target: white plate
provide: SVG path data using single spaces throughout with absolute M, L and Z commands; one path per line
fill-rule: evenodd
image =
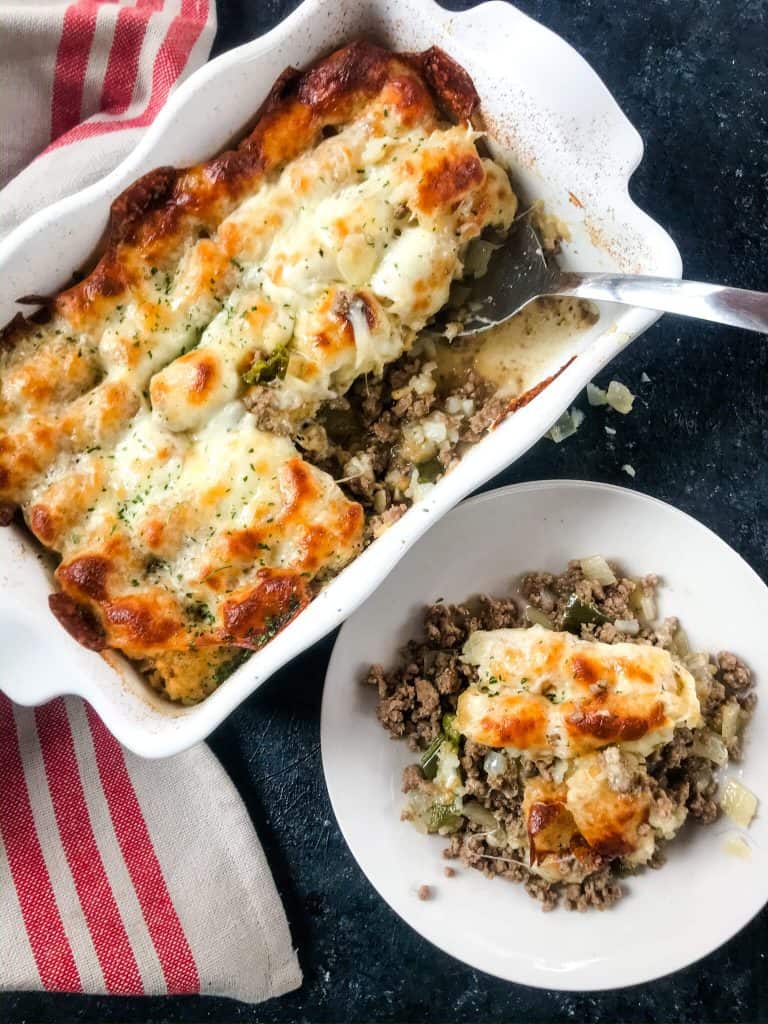
M 566 223 L 573 239 L 564 247 L 563 262 L 568 269 L 616 269 L 679 277 L 681 260 L 671 238 L 630 200 L 628 182 L 642 155 L 642 141 L 595 73 L 567 43 L 508 4 L 491 2 L 462 13 L 451 13 L 430 0 L 307 0 L 273 31 L 210 62 L 180 86 L 132 154 L 107 178 L 30 218 L 0 244 L 0 325 L 15 315 L 18 295 L 48 293 L 61 287 L 94 250 L 106 224 L 110 201 L 142 173 L 161 164 L 183 165 L 212 156 L 242 130 L 286 65 L 306 66 L 337 45 L 361 35 L 375 38 L 395 49 L 415 51 L 439 44 L 466 67 L 475 80 L 490 129 L 507 152 L 526 195 L 544 199 L 548 210 Z M 0 532 L 0 688 L 18 703 L 38 704 L 60 693 L 77 693 L 91 702 L 109 729 L 131 750 L 145 756 L 167 756 L 202 739 L 277 669 L 335 627 L 367 597 L 421 534 L 453 505 L 515 460 L 539 438 L 594 375 L 658 316 L 645 310 L 605 306 L 600 320 L 590 332 L 574 336 L 550 366 L 542 367 L 542 378 L 579 353 L 559 379 L 483 441 L 434 490 L 348 568 L 280 634 L 200 705 L 183 709 L 159 698 L 126 662 L 114 655 L 111 663 L 77 645 L 50 616 L 46 599 L 53 585 L 26 533 L 12 528 Z
M 340 631 L 326 678 L 321 723 L 322 760 L 333 809 L 354 857 L 378 892 L 403 919 L 435 945 L 472 966 L 511 981 L 549 989 L 586 990 L 613 988 L 647 981 L 684 967 L 715 949 L 742 928 L 768 900 L 768 814 L 759 813 L 746 834 L 752 853 L 746 861 L 724 851 L 724 836 L 735 829 L 725 820 L 708 827 L 689 825 L 669 847 L 668 864 L 626 881 L 627 897 L 605 913 L 542 912 L 520 886 L 458 866 L 456 878 L 443 877 L 445 839 L 422 835 L 398 818 L 404 800 L 400 788 L 401 770 L 415 759 L 404 743 L 391 741 L 375 717 L 375 693 L 359 682 L 370 662 L 392 666 L 398 647 L 413 634 L 421 606 L 440 597 L 456 602 L 474 592 L 507 593 L 513 577 L 528 569 L 560 570 L 569 559 L 598 552 L 619 560 L 631 573 L 657 572 L 663 579 L 660 614 L 679 614 L 694 647 L 738 652 L 754 668 L 760 688 L 768 678 L 768 650 L 765 643 L 768 589 L 741 558 L 706 527 L 670 506 L 636 492 L 595 483 L 556 481 L 518 485 L 487 493 L 460 506 L 437 524 Z M 728 768 L 764 801 L 768 794 L 767 700 L 762 698 L 751 723 L 745 758 L 740 769 Z M 433 887 L 435 898 L 421 903 L 415 892 L 422 883 Z

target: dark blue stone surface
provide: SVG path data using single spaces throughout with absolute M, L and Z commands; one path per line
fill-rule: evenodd
M 297 659 L 241 707 L 212 738 L 212 745 L 241 791 L 262 840 L 284 902 L 306 978 L 300 991 L 259 1007 L 192 998 L 144 1000 L 30 995 L 0 996 L 0 1020 L 169 1021 L 511 1021 L 532 1024 L 562 1020 L 596 1021 L 768 1021 L 768 915 L 764 912 L 736 938 L 706 960 L 660 982 L 612 993 L 582 995 L 547 993 L 508 984 L 469 969 L 435 950 L 400 921 L 372 890 L 347 851 L 329 807 L 320 765 L 318 720 L 323 678 L 332 638 Z M 520 7 L 567 38 L 594 66 L 645 139 L 646 155 L 631 184 L 634 197 L 679 243 L 688 277 L 768 290 L 768 100 L 768 4 L 763 0 L 654 0 L 519 0 Z M 587 478 L 632 486 L 677 505 L 709 525 L 768 579 L 768 338 L 667 316 L 618 358 L 599 382 L 618 377 L 641 397 L 631 417 L 614 417 L 616 437 L 606 440 L 603 410 L 591 412 L 577 435 L 558 447 L 544 440 L 493 484 L 552 477 Z M 276 0 L 219 0 L 218 52 L 257 36 L 298 4 Z M 670 906 L 694 928 L 707 909 Z M 739 614 L 739 595 L 726 596 L 725 614 Z M 631 462 L 638 473 L 633 481 L 620 469 Z

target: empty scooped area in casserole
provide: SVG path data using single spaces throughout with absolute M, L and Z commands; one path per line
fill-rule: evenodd
M 542 299 L 532 304 L 507 323 L 478 337 L 450 340 L 429 327 L 422 332 L 410 350 L 385 369 L 381 377 L 359 378 L 345 396 L 326 404 L 314 421 L 304 426 L 294 437 L 306 456 L 334 476 L 344 492 L 362 504 L 366 511 L 366 541 L 375 539 L 415 501 L 425 497 L 438 480 L 459 461 L 462 455 L 516 407 L 516 403 L 545 379 L 547 373 L 567 360 L 562 354 L 577 333 L 589 330 L 596 320 L 590 306 L 577 300 Z

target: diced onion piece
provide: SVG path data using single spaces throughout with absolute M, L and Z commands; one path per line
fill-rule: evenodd
M 621 469 L 628 475 L 633 478 L 636 476 L 636 472 L 634 468 L 631 464 L 626 463 L 622 465 Z
M 748 860 L 751 856 L 751 847 L 744 837 L 737 833 L 733 832 L 727 834 L 723 842 L 723 850 L 731 855 L 743 860 Z
M 685 662 L 686 666 L 692 674 L 697 670 L 700 670 L 709 664 L 709 656 L 703 652 L 694 652 L 685 657 Z
M 470 821 L 487 831 L 486 839 L 489 845 L 496 846 L 504 846 L 507 837 L 504 829 L 490 810 L 475 800 L 468 800 L 463 803 L 461 814 Z
M 599 554 L 580 559 L 580 565 L 583 573 L 586 578 L 600 583 L 603 585 L 609 585 L 617 582 L 616 577 L 604 557 Z
M 576 432 L 573 426 L 569 412 L 565 412 L 556 422 L 547 433 L 547 437 L 555 443 L 560 443 L 572 435 Z
M 694 652 L 683 659 L 685 666 L 693 677 L 696 683 L 696 692 L 700 701 L 706 700 L 710 692 L 713 679 L 713 667 L 710 662 L 708 654 L 701 652 Z
M 541 610 L 531 605 L 525 607 L 524 616 L 526 620 L 533 625 L 538 625 L 550 630 L 554 630 L 554 624 L 550 618 Z
M 725 814 L 736 824 L 743 828 L 747 828 L 754 817 L 757 809 L 757 798 L 752 792 L 735 779 L 729 779 L 720 800 L 720 805 Z
M 686 632 L 683 627 L 678 627 L 673 639 L 675 650 L 679 657 L 684 657 L 690 653 L 690 646 L 689 639 Z
M 560 443 L 575 433 L 583 422 L 585 417 L 583 412 L 576 408 L 572 408 L 564 413 L 548 432 L 547 437 L 555 443 Z
M 435 445 L 439 445 L 447 439 L 447 429 L 444 417 L 439 412 L 426 418 L 421 421 L 421 426 L 427 439 Z
M 462 814 L 467 818 L 474 823 L 484 827 L 494 829 L 498 827 L 499 823 L 491 811 L 477 801 L 473 800 L 468 800 L 464 802 L 462 809 Z
M 742 718 L 740 706 L 736 701 L 730 701 L 723 705 L 721 714 L 722 718 L 721 732 L 724 742 L 729 745 L 739 734 L 742 723 Z
M 457 746 L 446 738 L 440 745 L 437 751 L 437 767 L 434 782 L 448 793 L 462 795 L 464 791 Z
M 607 395 L 606 391 L 600 388 L 590 381 L 586 387 L 586 394 L 589 405 L 594 407 L 606 405 L 607 403 Z
M 405 814 L 406 817 L 420 833 L 427 834 L 428 830 L 428 822 L 433 802 L 433 797 L 429 794 L 421 790 L 413 790 L 408 795 L 406 803 L 407 810 Z
M 709 655 L 703 652 L 695 652 L 685 657 L 684 662 L 686 667 L 694 678 L 705 676 L 709 677 L 711 673 Z
M 650 622 L 654 621 L 657 615 L 657 604 L 654 596 L 650 594 L 643 594 L 640 600 L 640 605 L 639 610 L 642 617 L 646 622 Z
M 501 751 L 492 750 L 486 756 L 483 764 L 483 768 L 487 775 L 492 777 L 503 775 L 507 769 L 508 765 L 505 754 Z
M 699 730 L 695 733 L 692 748 L 692 754 L 708 759 L 721 767 L 728 763 L 728 753 L 722 738 L 709 730 Z
M 619 631 L 631 636 L 634 636 L 638 634 L 640 630 L 640 625 L 637 619 L 616 619 L 613 624 Z
M 631 412 L 635 396 L 632 393 L 625 385 L 617 381 L 613 380 L 609 384 L 606 394 L 607 404 L 612 408 L 618 412 L 625 415 Z

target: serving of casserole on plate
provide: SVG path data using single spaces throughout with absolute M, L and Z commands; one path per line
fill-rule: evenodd
M 394 738 L 405 738 L 421 757 L 402 773 L 406 799 L 401 816 L 422 831 L 449 839 L 443 855 L 488 874 L 518 882 L 549 911 L 561 903 L 569 909 L 606 909 L 625 895 L 620 879 L 647 865 L 658 867 L 664 863 L 665 848 L 689 818 L 711 825 L 719 820 L 716 772 L 741 756 L 745 728 L 756 702 L 751 669 L 732 652 L 692 652 L 683 626 L 676 617 L 656 618 L 658 577 L 629 577 L 599 555 L 571 561 L 562 573 L 528 571 L 506 595 L 474 594 L 456 605 L 439 600 L 424 608 L 422 632 L 403 649 L 394 667 L 371 666 L 366 679 L 378 691 L 378 718 Z M 747 828 L 757 807 L 754 795 L 733 780 L 722 798 L 730 814 Z
M 339 5 L 335 21 L 298 40 L 300 24 L 322 5 L 309 2 L 260 43 L 222 57 L 185 84 L 136 155 L 103 183 L 29 222 L 6 241 L 0 259 L 13 269 L 2 288 L 7 319 L 0 356 L 0 508 L 3 518 L 3 629 L 8 631 L 9 673 L 0 683 L 16 699 L 31 703 L 59 692 L 83 692 L 124 742 L 143 753 L 168 753 L 198 739 L 286 659 L 331 628 L 357 604 L 435 517 L 530 444 L 557 416 L 584 378 L 562 369 L 589 343 L 580 369 L 589 375 L 651 318 L 632 312 L 599 318 L 576 304 L 539 303 L 506 332 L 463 348 L 431 320 L 442 308 L 462 302 L 454 282 L 481 271 L 491 251 L 479 238 L 486 229 L 507 230 L 518 213 L 517 182 L 561 220 L 566 263 L 587 240 L 593 265 L 603 244 L 596 220 L 589 224 L 586 181 L 579 224 L 563 223 L 563 196 L 537 180 L 529 155 L 491 103 L 482 103 L 464 66 L 493 86 L 470 44 L 477 17 L 441 18 L 428 26 L 422 4 L 409 21 L 385 22 L 399 4 Z M 197 89 L 229 111 L 194 152 L 184 131 Z M 676 252 L 654 267 L 642 247 L 666 238 L 639 216 L 633 232 L 624 232 L 625 254 L 645 269 L 678 272 Z M 375 11 L 377 35 L 403 51 L 400 56 L 367 42 L 350 43 L 303 71 L 282 73 L 266 96 L 266 68 L 306 64 L 364 29 Z M 231 83 L 252 76 L 255 50 L 271 54 L 248 103 L 233 104 Z M 70 233 L 79 216 L 79 247 L 41 254 L 43 238 Z M 210 156 L 243 120 L 258 106 L 255 125 L 238 146 Z M 115 196 L 97 263 L 87 262 L 107 199 Z M 628 132 L 601 86 L 586 76 L 614 125 Z M 78 284 L 56 291 L 80 262 L 92 268 Z M 11 301 L 24 293 L 40 307 L 26 318 Z M 186 710 L 154 695 L 143 682 L 185 706 L 210 695 L 202 707 Z M 511 25 L 535 34 L 544 31 L 510 10 Z M 27 529 L 54 558 L 39 563 Z M 44 651 L 29 649 L 36 630 L 51 638 Z M 521 93 L 513 122 L 531 108 Z M 461 52 L 454 61 L 434 40 Z M 624 172 L 605 170 L 606 186 Z
M 474 967 L 522 984 L 573 990 L 612 988 L 647 981 L 683 967 L 725 942 L 751 919 L 768 899 L 768 822 L 763 811 L 768 753 L 760 740 L 768 713 L 761 691 L 768 668 L 759 624 L 768 612 L 768 588 L 737 554 L 703 526 L 666 504 L 625 489 L 577 481 L 543 481 L 494 490 L 464 503 L 439 522 L 342 629 L 334 648 L 323 694 L 321 744 L 326 784 L 340 828 L 360 867 L 388 904 L 425 938 Z M 606 555 L 572 559 L 599 546 Z M 741 614 L 732 614 L 736 592 Z

